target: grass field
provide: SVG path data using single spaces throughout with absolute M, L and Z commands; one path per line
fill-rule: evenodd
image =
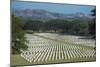
M 68 60 L 61 60 L 57 61 L 59 60 L 55 61 L 48 61 L 44 62 L 46 61 L 42 62 L 36 63 L 38 62 L 34 63 L 34 62 L 31 63 L 26 60 L 19 55 L 11 55 L 11 59 L 12 57 L 11 61 L 11 65 L 14 66 L 18 66 L 22 65 L 20 66 L 27 65 L 31 65 L 44 64 L 50 64 L 54 63 L 52 64 L 61 63 L 70 63 L 83 62 L 91 62 L 92 60 L 92 62 L 96 61 L 95 55 L 94 57 L 87 58 L 83 58 L 79 59 L 80 58 Z
M 83 37 L 81 36 L 64 35 L 53 33 L 35 33 L 34 35 L 32 34 L 26 34 L 26 37 L 29 42 L 28 44 L 27 42 L 28 48 L 29 49 L 25 51 L 21 51 L 23 52 L 19 55 L 11 55 L 11 65 L 28 65 L 43 64 L 59 63 L 63 63 L 68 62 L 66 63 L 73 62 L 78 62 L 91 61 L 95 61 L 96 59 L 96 50 L 93 48 L 97 47 L 95 45 L 95 40 L 91 39 L 83 39 Z

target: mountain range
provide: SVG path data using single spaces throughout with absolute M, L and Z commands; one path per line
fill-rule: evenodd
M 53 19 L 58 19 L 71 20 L 76 20 L 74 19 L 80 20 L 84 20 L 88 21 L 94 18 L 92 16 L 88 16 L 83 13 L 80 12 L 69 14 L 56 13 L 45 10 L 41 9 L 23 9 L 21 10 L 14 10 L 13 9 L 12 14 L 23 19 L 28 20 L 41 20 L 45 21 Z

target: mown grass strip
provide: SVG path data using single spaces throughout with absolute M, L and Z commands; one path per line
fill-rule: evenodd
M 31 65 L 44 64 L 50 64 L 63 63 L 70 63 L 83 62 L 90 62 L 93 61 L 91 62 L 96 61 L 96 56 L 85 58 L 87 57 L 79 58 L 75 58 L 69 59 L 55 60 L 47 61 L 33 62 L 31 63 L 27 61 L 19 55 L 11 55 L 11 59 L 12 57 L 11 62 L 11 66 L 18 66 Z

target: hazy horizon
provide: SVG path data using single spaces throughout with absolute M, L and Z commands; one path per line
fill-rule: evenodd
M 95 8 L 95 6 L 84 5 L 80 5 L 66 4 L 61 4 L 47 3 L 43 3 L 35 2 L 31 2 L 17 1 L 12 1 L 11 6 L 12 11 L 13 10 L 17 10 L 30 9 L 40 9 L 44 10 L 55 13 L 69 14 L 78 13 L 84 13 L 86 15 L 90 15 L 91 14 L 91 10 Z

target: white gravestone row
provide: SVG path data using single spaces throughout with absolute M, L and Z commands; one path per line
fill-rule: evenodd
M 95 40 L 93 39 L 84 39 L 84 36 L 78 36 L 66 35 L 68 36 L 64 35 L 60 35 L 55 33 L 45 33 L 47 34 L 41 33 L 37 33 L 37 35 L 41 35 L 45 37 L 50 37 L 48 38 L 56 39 L 62 41 L 68 42 L 71 43 L 73 42 L 74 44 L 78 44 L 82 45 L 95 47 Z
M 29 46 L 27 51 L 22 51 L 21 56 L 22 57 L 28 61 L 32 63 L 33 62 L 38 62 L 51 61 L 60 60 L 64 60 L 76 58 L 82 58 L 87 57 L 85 58 L 92 57 L 95 55 L 95 50 L 79 46 L 75 46 L 68 43 L 69 44 L 65 43 L 67 44 L 61 43 L 47 39 L 36 36 L 29 34 L 26 35 L 26 36 L 29 41 L 27 44 Z

